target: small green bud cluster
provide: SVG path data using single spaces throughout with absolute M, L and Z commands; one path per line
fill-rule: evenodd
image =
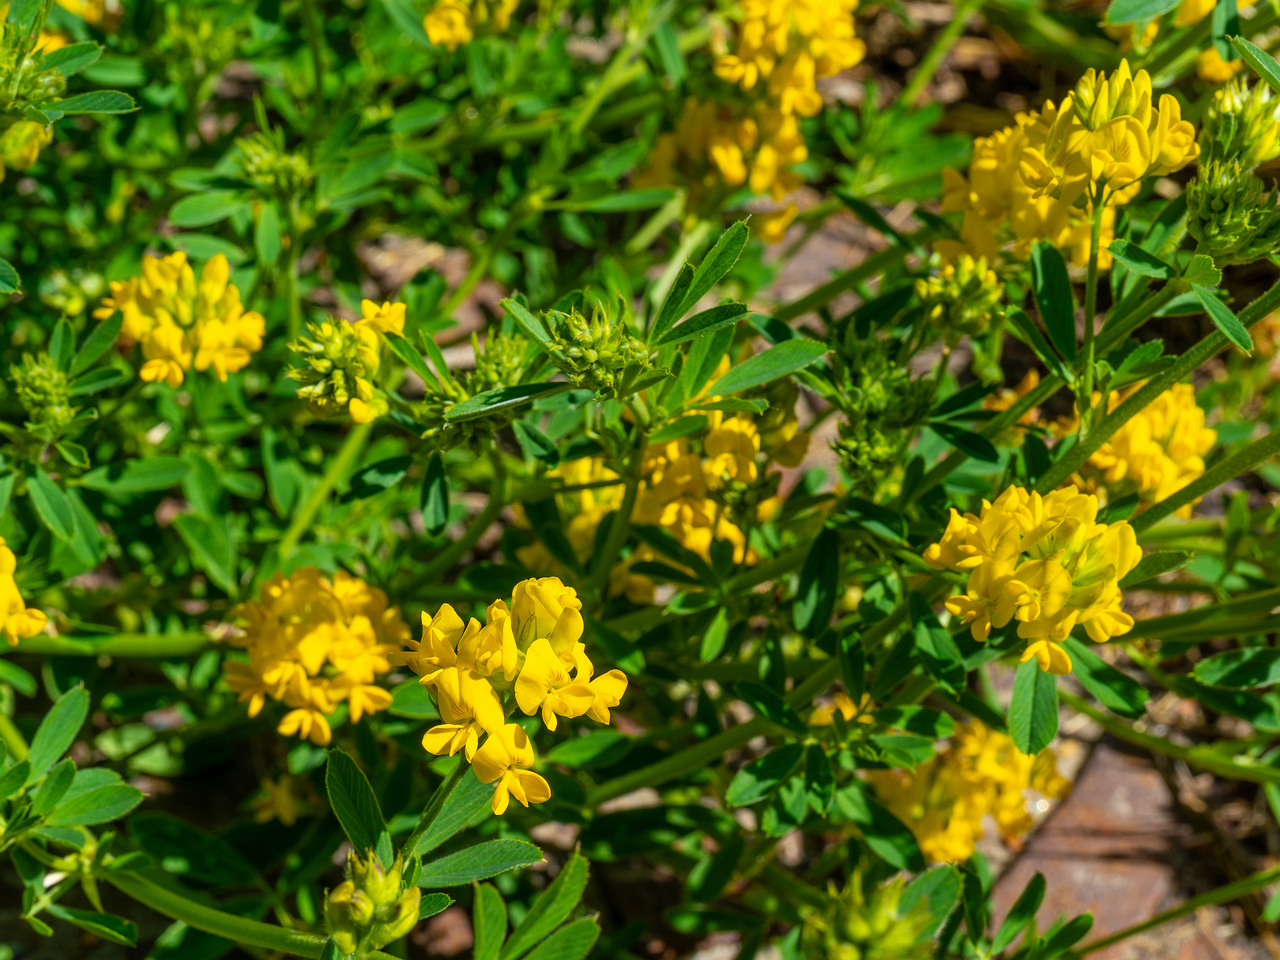
M 277 136 L 262 132 L 236 141 L 240 151 L 238 160 L 242 175 L 264 193 L 275 195 L 295 195 L 314 180 L 314 173 L 307 159 L 301 155 L 288 152 L 283 148 L 283 131 L 276 131 Z
M 1198 252 L 1210 255 L 1217 265 L 1248 263 L 1263 259 L 1280 247 L 1280 209 L 1277 205 L 1275 191 L 1268 190 L 1263 182 L 1243 164 L 1229 160 L 1201 164 L 1199 175 L 1187 188 L 1188 231 L 1198 242 Z
M 596 390 L 599 398 L 624 398 L 637 389 L 635 385 L 651 369 L 649 348 L 631 333 L 625 319 L 625 305 L 619 312 L 619 318 L 613 317 L 609 306 L 597 303 L 592 306 L 590 320 L 576 309 L 567 312 L 552 310 L 543 315 L 552 336 L 548 351 L 553 362 L 568 375 L 575 385 Z
M 20 365 L 10 366 L 10 375 L 14 383 L 16 395 L 30 417 L 27 427 L 46 439 L 52 439 L 62 432 L 75 418 L 78 408 L 72 406 L 70 382 L 66 373 L 59 369 L 48 353 L 42 352 L 38 354 L 25 354 Z
M 824 912 L 806 917 L 800 937 L 801 954 L 807 960 L 925 960 L 933 956 L 934 946 L 929 930 L 930 920 L 926 902 L 923 898 L 909 911 L 902 911 L 901 903 L 906 880 L 900 877 L 874 890 L 868 899 L 864 894 L 861 872 L 856 872 L 843 891 L 830 890 L 828 906 Z
M 472 371 L 453 371 L 453 383 L 427 383 L 420 420 L 426 427 L 422 437 L 433 441 L 444 450 L 463 445 L 474 450 L 510 424 L 515 414 L 502 411 L 473 419 L 453 422 L 445 420 L 445 413 L 452 407 L 483 392 L 520 383 L 527 364 L 528 341 L 522 336 L 504 333 L 497 329 L 489 331 L 482 345 L 475 333 L 471 339 L 476 365 Z
M 324 416 L 335 415 L 352 404 L 351 415 L 359 422 L 366 422 L 387 409 L 386 400 L 376 394 L 373 379 L 380 369 L 380 345 L 376 331 L 366 325 L 332 319 L 319 323 L 308 323 L 308 333 L 289 344 L 290 349 L 304 361 L 305 365 L 291 370 L 288 376 L 304 384 L 297 392 L 317 414 Z
M 328 932 L 342 957 L 352 960 L 361 960 L 382 947 L 408 934 L 417 922 L 421 890 L 414 885 L 402 890 L 403 860 L 398 856 L 390 868 L 385 869 L 374 853 L 369 850 L 367 859 L 362 859 L 349 851 L 346 866 L 346 879 L 327 894 L 324 911 Z
M 911 433 L 927 413 L 930 401 L 930 384 L 925 380 L 913 378 L 909 369 L 896 363 L 890 355 L 891 344 L 878 340 L 865 342 L 858 360 L 844 366 L 843 407 L 847 420 L 839 425 L 839 436 L 834 445 L 854 488 L 868 489 L 891 474 Z
M 1249 87 L 1242 76 L 1225 85 L 1215 93 L 1206 112 L 1199 139 L 1202 165 L 1209 161 L 1232 161 L 1249 170 L 1280 156 L 1280 100 L 1265 83 Z
M 1004 291 L 994 271 L 989 268 L 985 258 L 975 259 L 963 253 L 954 263 L 943 266 L 938 275 L 916 281 L 916 290 L 931 325 L 943 334 L 952 346 L 964 335 L 977 336 L 985 332 L 1000 312 Z
M 58 69 L 41 70 L 40 65 L 44 55 L 34 50 L 39 31 L 25 34 L 10 24 L 0 22 L 0 110 L 20 111 L 27 105 L 36 106 L 60 98 L 66 90 L 66 78 Z

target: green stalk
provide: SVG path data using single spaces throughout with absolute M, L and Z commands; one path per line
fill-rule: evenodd
M 954 16 L 938 36 L 923 58 L 917 71 L 902 92 L 901 101 L 907 105 L 914 107 L 944 59 L 952 48 L 967 25 L 969 17 L 983 6 L 984 0 L 963 0 L 958 5 Z
M 315 79 L 315 87 L 313 93 L 313 120 L 306 135 L 309 141 L 316 137 L 325 116 L 324 79 L 324 67 L 321 35 L 314 5 L 315 0 L 302 0 L 302 7 L 304 26 L 311 55 Z
M 493 451 L 492 459 L 495 473 L 487 504 L 468 526 L 461 537 L 444 548 L 422 569 L 414 580 L 412 589 L 434 583 L 472 548 L 499 517 L 507 502 L 506 472 L 499 453 Z
M 826 305 L 840 295 L 872 277 L 882 273 L 906 258 L 911 251 L 903 245 L 895 245 L 875 254 L 793 303 L 778 308 L 773 315 L 775 319 L 785 323 Z M 931 237 L 923 230 L 912 239 L 918 244 L 926 243 Z
M 19 762 L 27 757 L 29 753 L 29 747 L 21 733 L 13 722 L 11 717 L 0 711 L 0 741 L 7 747 L 7 751 L 15 760 Z
M 279 545 L 278 556 L 282 560 L 290 556 L 302 537 L 306 533 L 319 509 L 339 482 L 346 474 L 362 452 L 370 436 L 373 424 L 367 423 L 353 426 L 320 482 L 294 517 Z
M 460 758 L 454 770 L 435 792 L 425 808 L 414 830 L 400 849 L 406 858 L 417 855 L 417 847 L 438 815 L 444 804 L 454 791 L 470 766 Z
M 1084 319 L 1084 354 L 1083 387 L 1076 401 L 1083 417 L 1086 412 L 1091 414 L 1095 357 L 1095 328 L 1098 281 L 1098 258 L 1100 250 L 1102 218 L 1105 208 L 1103 201 L 1104 186 L 1099 185 L 1093 199 L 1093 210 L 1091 221 L 1090 251 L 1086 281 L 1086 293 Z
M 1089 943 L 1068 955 L 1075 958 L 1104 948 L 1183 916 L 1193 913 L 1202 907 L 1230 902 L 1269 885 L 1280 878 L 1280 866 L 1275 866 L 1238 881 L 1192 898 L 1145 921 Z
M 1170 516 L 1183 506 L 1192 503 L 1200 497 L 1227 481 L 1248 471 L 1280 452 L 1280 427 L 1233 454 L 1224 457 L 1197 479 L 1130 521 L 1135 531 L 1139 532 Z
M 1173 743 L 1164 738 L 1141 732 L 1111 715 L 1095 708 L 1084 700 L 1061 690 L 1059 698 L 1073 709 L 1091 718 L 1110 734 L 1130 744 L 1186 762 L 1190 765 L 1229 779 L 1244 780 L 1261 784 L 1272 783 L 1280 784 L 1280 769 L 1263 765 L 1246 765 L 1222 757 L 1209 747 L 1189 747 Z
M 607 537 L 601 550 L 595 556 L 587 586 L 588 593 L 599 593 L 602 599 L 607 592 L 610 574 L 631 529 L 631 522 L 638 494 L 647 439 L 642 433 L 637 448 L 633 451 L 623 498 L 619 508 L 612 513 Z
M 21 641 L 18 652 L 46 655 L 94 656 L 105 655 L 128 657 L 174 657 L 187 656 L 203 650 L 210 642 L 210 637 L 198 631 L 173 634 L 121 633 L 99 637 L 50 636 L 42 634 Z

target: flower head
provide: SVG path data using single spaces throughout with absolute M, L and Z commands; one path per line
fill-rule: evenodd
M 17 646 L 20 640 L 35 636 L 44 630 L 48 622 L 48 617 L 38 609 L 27 607 L 16 584 L 15 575 L 17 567 L 16 555 L 7 545 L 4 539 L 0 537 L 0 634 L 10 646 Z
M 551 791 L 545 779 L 531 770 L 536 761 L 534 750 L 523 728 L 516 724 L 508 724 L 489 736 L 474 758 L 473 765 L 478 779 L 483 783 L 498 782 L 491 805 L 495 814 L 502 815 L 507 810 L 511 796 L 526 807 L 531 803 L 540 803 L 550 799 Z

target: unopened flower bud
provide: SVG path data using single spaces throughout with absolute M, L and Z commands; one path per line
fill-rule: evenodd
M 1268 191 L 1262 181 L 1243 164 L 1235 161 L 1216 161 L 1202 164 L 1199 175 L 1187 188 L 1188 231 L 1198 242 L 1198 251 L 1210 255 L 1218 265 L 1246 263 L 1264 258 L 1280 245 L 1280 213 L 1274 191 Z
M 1204 161 L 1214 160 L 1238 162 L 1243 168 L 1253 168 L 1280 156 L 1280 100 L 1265 83 L 1249 87 L 1244 78 L 1237 78 L 1215 92 L 1205 115 L 1199 140 Z
M 374 905 L 366 893 L 347 880 L 328 893 L 324 908 L 327 930 L 342 953 L 348 955 L 354 953 L 374 919 Z

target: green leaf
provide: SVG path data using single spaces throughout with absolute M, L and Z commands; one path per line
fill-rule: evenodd
M 489 878 L 509 870 L 537 863 L 543 860 L 541 850 L 526 841 L 505 839 L 483 842 L 423 865 L 417 882 L 420 887 L 434 888 L 458 886 Z
M 357 853 L 363 855 L 377 847 L 380 834 L 387 829 L 377 798 L 364 773 L 350 756 L 338 747 L 328 751 L 325 784 L 330 806 Z
M 132 97 L 120 91 L 108 90 L 99 90 L 80 94 L 45 105 L 58 109 L 63 115 L 96 114 L 120 114 L 132 112 L 138 108 Z
M 75 333 L 70 323 L 64 318 L 60 318 L 56 324 L 48 345 L 48 353 L 58 369 L 65 372 L 69 365 L 75 341 Z
M 874 710 L 872 715 L 877 723 L 903 730 L 934 740 L 949 738 L 954 734 L 955 722 L 948 714 L 933 709 L 915 705 L 905 705 L 900 707 L 887 707 Z
M 425 360 L 406 338 L 390 331 L 383 334 L 389 346 L 396 355 L 427 384 L 439 385 L 440 381 L 427 365 Z
M 1046 938 L 1040 945 L 1035 960 L 1055 960 L 1087 935 L 1093 927 L 1093 916 L 1086 913 L 1069 921 L 1054 934 Z
M 491 389 L 476 395 L 446 410 L 444 415 L 445 421 L 456 422 L 473 419 L 522 405 L 538 398 L 570 390 L 571 384 L 560 382 L 542 382 Z
M 929 673 L 942 685 L 952 691 L 963 689 L 966 675 L 963 657 L 955 640 L 947 629 L 940 624 L 928 603 L 918 594 L 913 593 L 908 599 L 913 622 L 913 635 L 916 649 Z
M 744 680 L 734 684 L 733 690 L 738 697 L 748 704 L 760 715 L 774 723 L 787 728 L 803 736 L 808 733 L 807 725 L 781 695 L 771 688 L 760 682 L 751 680 Z
M 6 295 L 16 293 L 21 287 L 21 281 L 18 272 L 7 260 L 0 258 L 0 295 Z
M 533 903 L 501 951 L 498 960 L 519 960 L 521 955 L 548 935 L 570 916 L 582 897 L 588 881 L 589 867 L 588 863 L 576 849 L 554 880 Z
M 599 928 L 594 918 L 582 918 L 568 924 L 545 939 L 527 955 L 527 960 L 582 960 L 591 950 L 599 935 Z
M 1213 323 L 1226 338 L 1245 353 L 1250 353 L 1253 345 L 1248 330 L 1232 311 L 1207 288 L 1193 283 L 1190 288 Z
M 1242 37 L 1228 37 L 1228 41 L 1257 74 L 1276 92 L 1280 93 L 1280 64 L 1268 53 Z
M 28 760 L 24 759 L 0 775 L 0 800 L 5 800 L 17 793 L 28 780 L 30 771 L 30 764 Z
M 452 897 L 443 893 L 436 892 L 422 895 L 419 908 L 419 920 L 426 919 L 442 912 L 454 902 Z
M 1029 882 L 1010 910 L 995 937 L 992 946 L 994 952 L 1002 952 L 1032 922 L 1045 896 L 1046 884 L 1043 875 L 1037 872 Z
M 1222 272 L 1214 263 L 1211 257 L 1205 254 L 1195 254 L 1187 265 L 1183 278 L 1188 282 L 1208 287 L 1217 287 L 1222 281 Z
M 363 499 L 383 492 L 399 485 L 406 475 L 414 460 L 408 456 L 398 456 L 379 461 L 358 472 L 352 479 L 350 488 L 343 500 Z
M 211 190 L 181 198 L 170 210 L 169 219 L 174 225 L 182 227 L 198 227 L 220 222 L 240 211 L 249 209 L 249 203 L 239 191 L 225 190 Z
M 11 686 L 18 692 L 28 697 L 34 696 L 38 689 L 37 681 L 28 671 L 18 666 L 7 659 L 0 658 L 0 682 Z M 4 759 L 2 749 L 0 749 L 0 760 Z M 0 514 L 4 513 L 2 507 L 0 507 Z
M 788 743 L 777 747 L 769 753 L 747 764 L 737 771 L 725 792 L 725 803 L 732 807 L 744 806 L 757 802 L 772 792 L 796 770 L 803 758 L 804 746 L 798 743 Z
M 47 905 L 46 910 L 49 915 L 71 923 L 106 941 L 131 947 L 136 946 L 138 937 L 138 927 L 131 921 L 112 915 L 71 908 L 58 903 Z
M 835 782 L 834 773 L 829 757 L 821 744 L 813 743 L 806 748 L 805 765 L 805 791 L 810 805 L 817 814 L 824 817 L 834 798 Z
M 700 432 L 708 426 L 708 417 L 704 415 L 689 415 L 669 423 L 652 434 L 649 439 L 650 445 L 664 444 L 674 440 Z
M 398 684 L 392 691 L 392 704 L 386 709 L 393 715 L 411 719 L 439 719 L 439 714 L 427 688 L 419 684 L 416 678 Z
M 1179 4 L 1180 0 L 1114 0 L 1106 13 L 1106 22 L 1114 24 L 1137 23 L 1145 23 L 1171 10 Z
M 98 44 L 92 41 L 85 41 L 65 46 L 43 56 L 38 69 L 42 72 L 49 69 L 56 69 L 65 77 L 70 77 L 92 65 L 101 57 L 103 50 Z
M 696 314 L 672 328 L 653 344 L 658 347 L 682 343 L 714 332 L 718 330 L 735 324 L 749 313 L 747 306 L 738 302 L 719 305 Z
M 1009 733 L 1018 749 L 1026 755 L 1036 754 L 1051 742 L 1058 730 L 1058 697 L 1055 675 L 1040 670 L 1037 661 L 1033 658 L 1017 667 L 1012 698 L 1008 713 Z
M 424 526 L 429 534 L 436 536 L 443 532 L 449 521 L 449 492 L 446 473 L 442 457 L 439 451 L 433 451 L 427 463 L 422 492 L 421 509 Z
M 109 350 L 119 336 L 123 321 L 123 314 L 117 311 L 108 318 L 93 326 L 71 362 L 68 372 L 69 376 L 74 377 L 84 372 Z
M 1197 663 L 1193 670 L 1194 679 L 1212 686 L 1230 689 L 1244 689 L 1266 687 L 1280 682 L 1280 649 L 1256 647 L 1229 651 L 1213 655 Z
M 633 747 L 633 739 L 613 729 L 598 729 L 563 741 L 551 749 L 545 756 L 548 762 L 560 764 L 575 769 L 588 769 L 608 766 L 619 761 Z
M 1172 279 L 1178 275 L 1174 267 L 1128 240 L 1114 240 L 1108 248 L 1113 257 L 1131 271 L 1144 276 L 1160 279 Z
M 435 849 L 469 825 L 475 823 L 484 816 L 486 809 L 491 810 L 492 798 L 496 787 L 494 783 L 486 784 L 480 783 L 473 770 L 468 770 L 448 796 L 422 836 L 414 853 L 421 856 Z
M 795 339 L 782 342 L 736 366 L 717 381 L 708 391 L 709 395 L 725 395 L 740 392 L 787 376 L 813 364 L 827 352 L 826 345 L 817 341 L 804 339 Z
M 130 378 L 130 374 L 117 368 L 104 368 L 86 373 L 72 380 L 70 386 L 70 392 L 72 396 L 86 396 L 114 386 L 123 382 Z
M 1024 311 L 1016 307 L 1010 307 L 1007 314 L 1014 331 L 1033 350 L 1037 357 L 1049 367 L 1050 371 L 1069 384 L 1074 383 L 1074 374 L 1071 368 L 1067 366 L 1049 344 L 1040 329 Z
M 129 459 L 98 467 L 80 477 L 80 484 L 87 488 L 118 495 L 122 495 L 169 490 L 179 484 L 186 476 L 190 469 L 188 462 L 178 457 L 162 456 L 145 459 Z
M 72 540 L 76 531 L 76 525 L 73 506 L 60 487 L 40 467 L 35 467 L 33 475 L 28 479 L 27 490 L 32 505 L 43 524 L 59 539 L 66 541 Z
M 506 906 L 499 892 L 492 885 L 484 884 L 476 887 L 473 911 L 474 943 L 473 960 L 497 960 L 507 932 L 508 920 Z
M 839 591 L 841 570 L 840 539 L 838 532 L 833 527 L 824 527 L 814 540 L 801 571 L 797 593 L 793 609 L 793 622 L 796 629 L 813 640 L 827 629 L 831 621 Z
M 729 625 L 728 607 L 721 606 L 717 610 L 715 615 L 703 635 L 700 650 L 700 660 L 704 663 L 708 663 L 718 658 L 723 650 L 728 633 Z
M 672 285 L 668 290 L 658 311 L 648 335 L 648 342 L 652 343 L 666 334 L 684 314 L 686 297 L 692 286 L 695 271 L 691 264 L 686 263 L 681 266 Z
M 191 552 L 193 558 L 215 584 L 230 595 L 235 596 L 238 590 L 237 575 L 237 549 L 227 522 L 225 518 L 214 520 L 200 514 L 186 513 L 175 518 L 173 525 Z
M 542 321 L 537 317 L 522 303 L 518 300 L 508 298 L 500 301 L 500 305 L 507 314 L 528 338 L 544 346 L 551 342 L 551 338 Z
M 962 879 L 959 870 L 950 865 L 939 865 L 928 870 L 911 881 L 902 891 L 898 909 L 899 916 L 908 916 L 923 903 L 925 911 L 930 918 L 930 924 L 921 934 L 922 938 L 932 937 L 954 908 L 962 892 Z
M 54 809 L 68 791 L 74 779 L 76 771 L 75 763 L 70 758 L 66 758 L 53 767 L 32 797 L 32 813 L 40 817 Z
M 932 422 L 927 425 L 949 444 L 972 458 L 986 462 L 998 462 L 999 454 L 991 441 L 979 434 L 956 426 L 948 422 Z
M 518 420 L 513 423 L 513 430 L 522 449 L 526 456 L 543 462 L 554 467 L 559 463 L 560 459 L 558 450 L 554 442 L 543 433 L 539 428 L 529 421 L 525 420 Z
M 88 715 L 89 695 L 83 686 L 77 685 L 64 693 L 53 705 L 42 721 L 32 740 L 28 756 L 30 771 L 26 782 L 31 783 L 43 776 L 47 770 L 65 754 L 75 740 Z
M 257 869 L 227 841 L 198 829 L 178 817 L 163 813 L 140 813 L 129 820 L 129 832 L 140 849 L 154 859 L 167 873 L 215 886 L 253 885 Z
M 1129 719 L 1139 719 L 1145 715 L 1145 705 L 1149 698 L 1149 692 L 1141 684 L 1124 673 L 1108 664 L 1082 641 L 1074 638 L 1067 638 L 1063 645 L 1072 659 L 1073 672 L 1085 689 L 1112 712 Z
M 1121 589 L 1129 589 L 1153 579 L 1165 573 L 1180 569 L 1190 562 L 1195 557 L 1192 552 L 1185 550 L 1158 550 L 1144 556 L 1133 570 L 1120 581 Z
M 836 805 L 844 816 L 859 827 L 868 846 L 878 856 L 894 868 L 916 872 L 923 870 L 925 863 L 917 842 L 909 829 L 891 812 L 878 801 L 867 793 L 861 783 L 854 780 L 836 793 Z
M 1053 344 L 1069 362 L 1075 359 L 1076 351 L 1075 302 L 1065 263 L 1057 248 L 1044 241 L 1037 241 L 1033 246 L 1031 260 L 1034 295 L 1041 318 Z
M 65 801 L 47 818 L 46 825 L 51 827 L 96 825 L 113 821 L 122 817 L 143 801 L 145 795 L 133 785 L 120 783 L 99 787 Z
M 282 229 L 278 209 L 274 201 L 263 202 L 254 231 L 254 244 L 260 263 L 274 265 L 282 249 Z
M 724 891 L 741 861 L 745 846 L 745 842 L 741 835 L 731 835 L 722 842 L 719 850 L 713 853 L 704 853 L 688 872 L 685 884 L 687 899 L 699 903 L 708 903 L 718 899 Z

